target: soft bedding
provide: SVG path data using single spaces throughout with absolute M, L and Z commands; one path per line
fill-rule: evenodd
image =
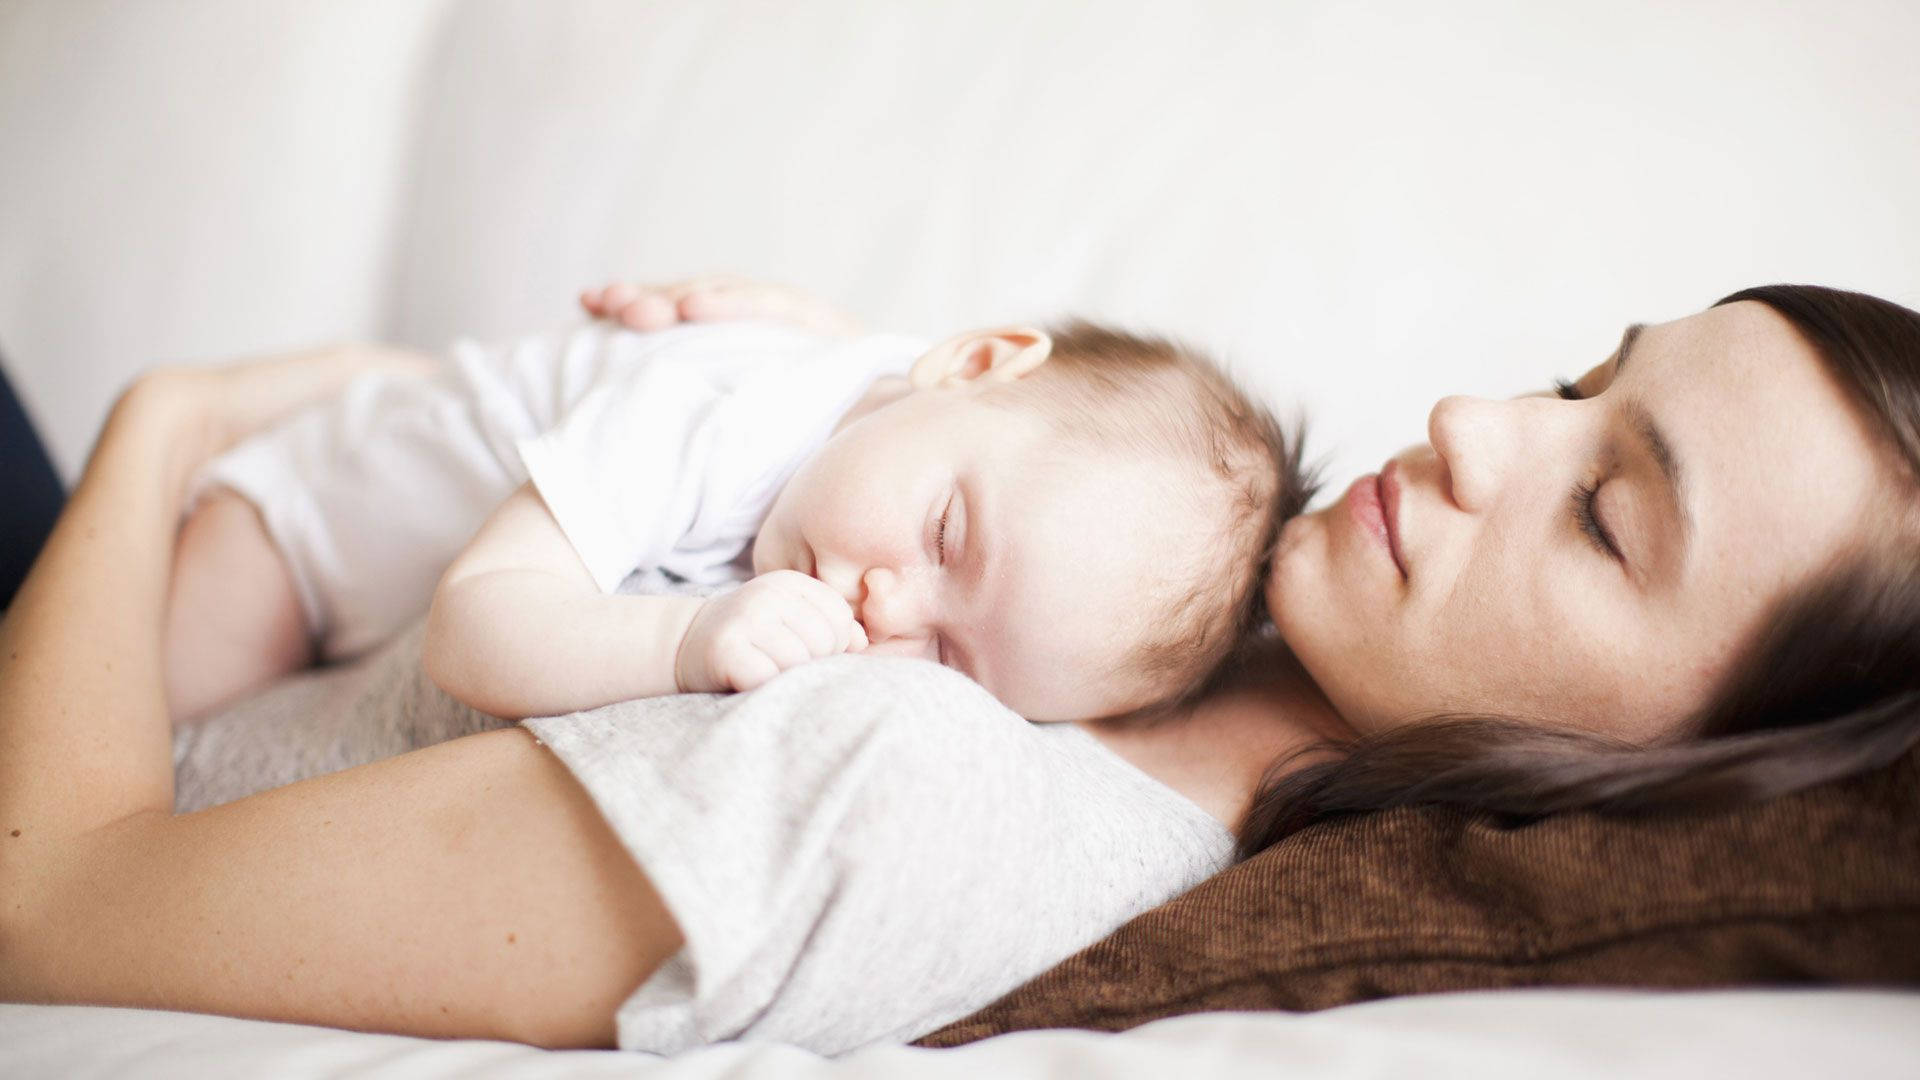
M 1759 803 L 1639 817 L 1570 812 L 1524 823 L 1439 807 L 1403 807 L 1312 826 L 1132 922 L 989 1007 L 923 1040 L 927 1046 L 950 1046 L 1011 1031 L 1073 1026 L 1115 1030 L 1202 1009 L 1321 1009 L 1395 995 L 1545 986 L 1576 986 L 1682 990 L 1791 985 L 1920 986 L 1920 752 L 1911 752 L 1885 768 Z
M 514 1043 L 430 1040 L 182 1013 L 73 1007 L 0 1005 L 0 1079 L 70 1076 L 156 1080 L 265 1076 L 296 1080 L 348 1075 L 413 1080 L 442 1078 L 627 1077 L 641 1080 L 937 1078 L 1095 1076 L 1145 1080 L 1174 1076 L 1308 1080 L 1419 1077 L 1495 1080 L 1740 1077 L 1744 1080 L 1830 1076 L 1861 1080 L 1909 1078 L 1920 1055 L 1920 996 L 1860 991 L 1829 991 L 1632 994 L 1585 991 L 1513 991 L 1400 998 L 1315 1013 L 1209 1013 L 1160 1021 L 1123 1034 L 1054 1030 L 1005 1035 L 948 1051 L 883 1045 L 833 1059 L 774 1043 L 727 1043 L 666 1057 L 610 1051 L 546 1051 Z

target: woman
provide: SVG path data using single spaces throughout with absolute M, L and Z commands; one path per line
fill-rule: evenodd
M 1920 727 L 1920 588 L 1915 588 L 1920 446 L 1920 315 L 1866 297 L 1792 288 L 1755 291 L 1676 323 L 1630 330 L 1615 355 L 1552 398 L 1439 402 L 1423 444 L 1358 482 L 1338 503 L 1289 523 L 1275 554 L 1268 599 L 1284 647 L 1188 713 L 1149 725 L 1101 725 L 1098 737 L 1239 831 L 1246 853 L 1317 817 L 1401 801 L 1450 801 L 1521 813 L 1763 795 L 1883 763 L 1911 746 Z M 434 1035 L 491 1035 L 557 1046 L 610 1044 L 615 1005 L 680 947 L 677 923 L 573 778 L 520 727 L 488 732 L 242 800 L 218 811 L 176 818 L 160 662 L 171 538 L 188 476 L 209 454 L 377 359 L 333 354 L 277 367 L 157 374 L 118 403 L 80 485 L 0 632 L 0 998 L 144 1004 Z M 518 948 L 501 932 L 509 916 L 542 922 L 539 945 Z

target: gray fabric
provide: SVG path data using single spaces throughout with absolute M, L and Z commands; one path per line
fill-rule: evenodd
M 424 611 L 412 624 L 370 652 L 347 663 L 301 672 L 199 723 L 175 732 L 176 811 L 183 813 L 230 801 L 262 790 L 381 759 L 457 737 L 506 726 L 507 722 L 473 710 L 450 697 L 428 678 L 421 665 L 425 625 Z M 671 581 L 655 567 L 632 574 L 618 589 L 623 594 L 713 595 L 721 589 Z
M 751 694 L 657 699 L 526 723 L 573 769 L 666 901 L 688 940 L 682 953 L 633 994 L 619 1011 L 620 1046 L 666 1053 L 725 1038 L 779 1040 L 833 1055 L 875 1041 L 910 1040 L 978 1008 L 1224 865 L 1232 842 L 1225 829 L 1195 805 L 1142 774 L 1074 725 L 1029 725 L 963 676 L 925 661 L 838 656 L 793 669 Z
M 1074 725 L 1029 725 L 961 675 L 923 661 L 838 656 L 789 671 L 752 694 L 658 697 L 525 724 L 573 770 L 665 900 L 688 939 L 685 949 L 622 1004 L 617 1017 L 621 1047 L 666 1052 L 723 1039 L 781 1040 L 831 1054 L 872 1042 L 913 1039 L 974 1010 L 1225 865 L 1231 836 L 1200 808 L 1139 772 Z M 502 724 L 448 699 L 421 673 L 418 626 L 351 666 L 307 673 L 176 737 L 177 807 L 186 811 Z
M 185 813 L 237 799 L 255 792 L 403 753 L 416 748 L 506 725 L 504 721 L 472 710 L 447 696 L 425 674 L 420 662 L 423 620 L 369 654 L 349 664 L 310 671 L 282 680 L 264 693 L 174 734 L 175 810 Z

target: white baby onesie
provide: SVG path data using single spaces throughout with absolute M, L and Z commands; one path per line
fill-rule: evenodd
M 424 614 L 439 577 L 492 511 L 530 476 L 601 588 L 611 591 L 635 572 L 654 572 L 713 586 L 746 576 L 738 564 L 780 488 L 877 377 L 905 372 L 925 343 L 891 335 L 836 339 L 770 323 L 693 324 L 644 334 L 598 323 L 496 346 L 457 342 L 443 371 L 431 377 L 372 375 L 354 381 L 343 394 L 247 441 L 209 465 L 199 490 L 226 485 L 254 503 L 287 561 L 311 631 L 326 661 L 358 656 Z

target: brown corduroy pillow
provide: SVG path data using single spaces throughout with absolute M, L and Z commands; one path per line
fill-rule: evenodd
M 952 1046 L 1011 1031 L 1058 1027 L 1122 1030 L 1169 1016 L 1215 1010 L 1313 1010 L 1389 996 L 1444 991 L 1565 985 L 1671 988 L 1818 982 L 1920 983 L 1920 755 L 1911 755 L 1884 770 L 1755 805 L 1721 811 L 1625 818 L 1570 814 L 1509 828 L 1483 817 L 1435 808 L 1393 810 L 1316 825 L 1130 922 L 997 1002 L 920 1040 L 920 1046 Z

